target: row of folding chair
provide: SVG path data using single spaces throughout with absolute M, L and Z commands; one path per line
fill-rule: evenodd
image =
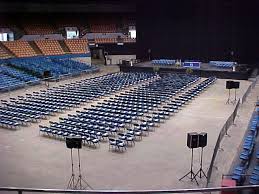
M 152 79 L 155 75 L 152 73 L 117 73 L 113 74 L 110 74 L 106 76 L 101 76 L 99 77 L 81 81 L 76 84 L 72 83 L 65 86 L 56 87 L 52 89 L 44 90 L 39 91 L 41 92 L 33 92 L 33 94 L 26 94 L 26 97 L 20 95 L 17 99 L 13 98 L 8 102 L 2 102 L 2 107 L 1 105 L 0 110 L 7 110 L 14 113 L 15 112 L 23 113 L 27 115 L 34 116 L 38 119 L 38 118 L 42 119 L 61 111 L 79 106 L 83 103 L 96 99 L 102 96 L 119 90 L 127 86 L 136 84 L 142 81 L 146 81 Z M 115 87 L 109 83 L 114 83 L 118 85 Z M 85 87 L 81 91 L 81 86 Z M 4 127 L 9 127 L 5 123 Z M 10 127 L 14 127 L 11 124 Z M 103 82 L 101 81 L 106 80 Z
M 65 125 L 69 128 L 70 127 L 75 126 L 79 129 L 84 128 L 82 129 L 88 130 L 103 131 L 108 132 L 110 136 L 116 134 L 117 139 L 115 139 L 115 142 L 120 142 L 115 148 L 124 143 L 120 143 L 125 141 L 125 145 L 134 145 L 133 141 L 137 138 L 141 139 L 144 133 L 148 133 L 151 128 L 155 126 L 155 124 L 160 122 L 168 116 L 168 111 L 167 113 L 162 110 L 157 109 L 158 113 L 149 115 L 147 113 L 151 111 L 168 98 L 165 96 L 161 97 L 155 92 L 151 91 L 150 95 L 133 95 L 137 90 L 133 89 L 128 92 L 123 93 L 103 102 L 82 111 L 77 111 L 77 115 L 69 115 L 68 119 L 60 118 L 62 121 L 59 123 Z M 160 82 L 164 79 L 168 79 L 169 78 L 163 78 L 160 80 L 153 81 L 156 82 Z M 111 145 L 112 142 L 111 137 L 109 140 Z M 124 133 L 119 133 L 123 129 Z M 147 86 L 151 85 L 151 81 Z M 179 80 L 178 75 L 175 75 Z M 156 88 L 160 87 L 157 84 Z M 189 83 L 187 80 L 185 84 Z M 196 80 L 194 79 L 189 81 Z M 181 83 L 184 85 L 184 82 Z

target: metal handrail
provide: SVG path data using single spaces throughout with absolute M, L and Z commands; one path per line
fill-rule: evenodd
M 97 194 L 104 193 L 113 194 L 120 193 L 129 194 L 136 193 L 134 194 L 149 193 L 191 193 L 206 192 L 227 191 L 232 191 L 251 190 L 255 190 L 259 189 L 259 185 L 249 185 L 247 186 L 224 187 L 218 187 L 206 188 L 186 189 L 178 189 L 158 190 L 73 190 L 53 189 L 48 189 L 32 188 L 28 188 L 8 187 L 0 187 L 0 191 L 8 191 L 13 192 L 17 190 L 18 194 L 22 194 L 22 192 L 26 192 L 45 193 L 86 193 Z

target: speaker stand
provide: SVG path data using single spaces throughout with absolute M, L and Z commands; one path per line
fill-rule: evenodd
M 67 189 L 75 189 L 75 181 L 74 166 L 73 161 L 72 148 L 71 151 L 71 160 L 72 172 L 71 176 L 67 185 Z
M 202 173 L 207 180 L 207 177 L 202 167 L 203 165 L 203 148 L 202 146 L 201 151 L 200 166 L 200 168 L 196 174 L 195 173 L 194 179 L 198 174 L 200 179 L 201 177 L 202 179 Z
M 231 98 L 230 89 L 228 89 L 229 91 L 228 96 L 228 100 L 227 98 L 226 104 L 230 104 L 231 100 L 229 99 Z
M 179 181 L 180 181 L 186 177 L 190 179 L 191 179 L 191 181 L 195 180 L 196 184 L 199 185 L 197 180 L 195 176 L 195 173 L 193 171 L 193 148 L 191 148 L 192 152 L 191 150 L 191 162 L 190 171 L 185 174 L 184 176 L 179 179 Z M 187 176 L 190 175 L 190 177 Z
M 80 152 L 78 148 L 78 163 L 79 161 L 78 165 L 79 171 L 79 175 L 77 181 L 75 185 L 75 188 L 80 190 L 85 189 L 88 187 L 88 188 L 93 189 L 88 183 L 87 181 L 83 179 L 81 172 L 81 165 Z M 85 185 L 85 186 L 83 185 L 84 183 Z
M 235 90 L 235 97 L 233 101 L 232 100 L 232 104 L 235 104 L 237 102 L 236 89 Z

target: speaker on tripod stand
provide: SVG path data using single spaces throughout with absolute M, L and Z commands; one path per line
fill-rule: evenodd
M 228 89 L 229 93 L 228 94 L 228 98 L 226 102 L 226 104 L 229 104 L 231 101 L 231 95 L 230 90 L 233 89 L 234 83 L 234 81 L 226 81 L 226 89 Z
M 192 132 L 187 134 L 187 148 L 188 146 L 191 150 L 191 158 L 190 171 L 185 174 L 184 176 L 179 179 L 179 181 L 185 178 L 186 177 L 190 179 L 191 179 L 191 181 L 195 180 L 197 184 L 198 185 L 199 185 L 194 172 L 193 169 L 193 150 L 194 148 L 198 148 L 199 137 L 198 133 L 194 132 Z M 190 175 L 190 177 L 187 176 Z
M 87 187 L 89 187 L 91 189 L 93 188 L 88 184 L 86 180 L 83 179 L 81 172 L 81 164 L 80 151 L 79 151 L 82 147 L 82 138 L 80 137 L 66 137 L 66 147 L 70 149 L 71 149 L 71 154 L 70 152 L 71 158 L 72 173 L 67 186 L 67 189 L 84 189 Z M 72 151 L 73 149 L 77 149 L 78 151 L 78 167 L 79 173 L 78 178 L 76 181 L 74 170 L 73 155 Z M 83 182 L 86 186 L 86 187 L 83 186 Z

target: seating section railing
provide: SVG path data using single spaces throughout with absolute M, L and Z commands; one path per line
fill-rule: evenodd
M 64 139 L 68 136 L 82 137 L 84 145 L 92 146 L 96 147 L 100 146 L 100 141 L 105 141 L 109 140 L 109 149 L 113 148 L 118 151 L 123 151 L 127 149 L 127 147 L 135 145 L 135 140 L 140 139 L 151 131 L 162 122 L 169 118 L 172 114 L 177 112 L 178 108 L 182 106 L 199 94 L 203 90 L 216 80 L 214 78 L 210 78 L 198 84 L 194 88 L 186 89 L 191 85 L 198 81 L 200 77 L 185 75 L 169 74 L 160 79 L 154 80 L 136 88 L 121 93 L 112 98 L 108 99 L 91 106 L 91 108 L 86 108 L 82 111 L 77 111 L 77 115 L 68 115 L 68 118 L 59 118 L 59 122 L 50 122 L 50 126 L 40 126 L 40 132 L 47 137 L 52 137 L 58 139 Z
M 26 96 L 18 96 L 18 98 L 10 98 L 9 102 L 5 100 L 1 100 L 2 105 L 0 107 L 0 125 L 5 128 L 16 129 L 20 126 L 26 126 L 30 122 L 36 122 L 40 120 L 46 118 L 55 114 L 71 108 L 77 107 L 83 103 L 95 100 L 103 96 L 114 93 L 114 92 L 126 87 L 133 85 L 140 82 L 154 78 L 155 75 L 151 73 L 117 73 L 111 74 L 94 78 L 84 80 L 69 84 L 40 91 L 41 92 L 33 92 L 33 94 L 26 94 Z

